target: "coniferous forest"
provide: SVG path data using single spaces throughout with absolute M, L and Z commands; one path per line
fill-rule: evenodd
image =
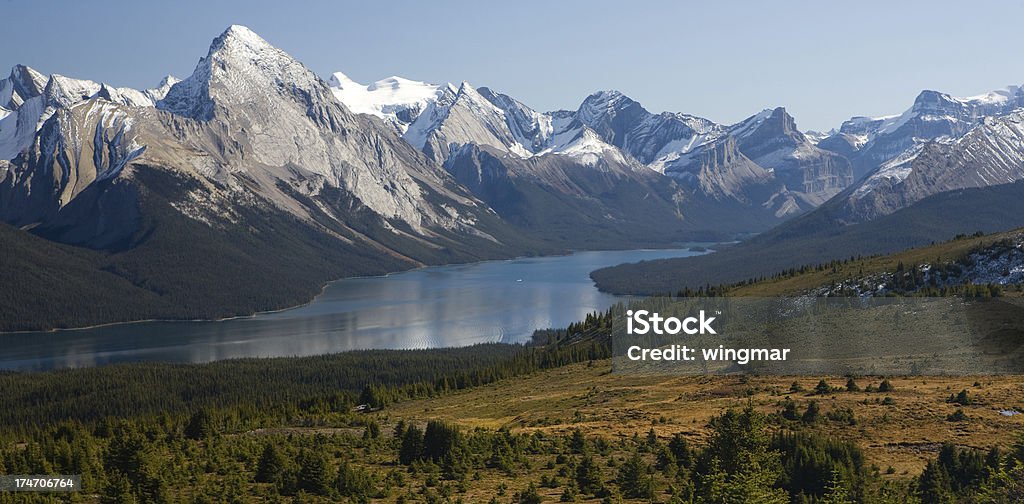
M 944 444 L 920 473 L 891 478 L 891 470 L 869 463 L 861 445 L 827 434 L 822 425 L 858 425 L 853 411 L 825 411 L 817 404 L 829 395 L 864 392 L 852 376 L 845 387 L 833 387 L 823 380 L 809 392 L 794 385 L 776 411 L 746 405 L 719 411 L 704 427 L 707 435 L 695 436 L 691 426 L 665 424 L 664 417 L 649 428 L 614 434 L 577 427 L 560 430 L 467 427 L 441 419 L 429 420 L 432 401 L 528 376 L 541 376 L 567 366 L 607 367 L 611 313 L 596 313 L 564 330 L 538 331 L 531 346 L 487 345 L 447 350 L 354 352 L 313 358 L 229 361 L 198 365 L 126 365 L 36 373 L 6 373 L 1 376 L 0 470 L 7 474 L 81 474 L 83 488 L 73 493 L 2 493 L 1 502 L 193 503 L 198 502 L 537 502 L 876 503 L 1018 502 L 1024 466 L 1024 439 L 1001 446 L 967 448 Z M 394 407 L 417 401 L 425 406 L 424 415 L 397 414 Z M 895 394 L 892 382 L 867 386 L 867 393 Z M 958 407 L 972 404 L 966 391 L 947 400 Z M 788 397 L 812 398 L 804 408 Z

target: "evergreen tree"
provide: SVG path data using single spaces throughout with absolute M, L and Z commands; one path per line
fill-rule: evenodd
M 517 495 L 515 501 L 518 504 L 541 504 L 542 499 L 535 484 L 531 482 L 528 487 L 518 494 Z
M 423 436 L 423 457 L 436 462 L 442 462 L 448 460 L 460 444 L 460 438 L 458 430 L 452 425 L 439 421 L 434 420 L 428 423 Z
M 620 466 L 616 481 L 625 497 L 651 499 L 655 497 L 655 488 L 653 478 L 649 473 L 649 468 L 643 461 L 638 453 L 634 453 L 629 459 Z
M 337 476 L 335 480 L 335 488 L 341 496 L 365 500 L 372 496 L 374 484 L 371 476 L 364 471 L 350 465 L 346 459 L 340 464 Z
M 825 395 L 831 393 L 832 389 L 825 379 L 821 379 L 814 389 L 814 392 L 819 395 Z
M 820 418 L 820 409 L 816 401 L 811 401 L 808 405 L 807 409 L 801 418 L 802 422 L 806 424 L 812 424 L 817 422 Z
M 681 467 L 688 468 L 692 466 L 693 462 L 693 456 L 687 440 L 681 434 L 677 433 L 673 437 L 668 444 L 668 448 L 671 452 L 677 464 Z
M 576 483 L 581 493 L 595 495 L 601 493 L 604 488 L 604 484 L 603 475 L 601 469 L 591 456 L 585 455 L 576 468 Z
M 329 489 L 329 479 L 326 458 L 319 453 L 311 450 L 304 450 L 300 452 L 298 459 L 299 470 L 297 478 L 297 484 L 299 489 L 318 495 L 325 495 Z
M 408 465 L 423 457 L 423 433 L 416 425 L 410 425 L 405 431 L 402 439 L 402 443 L 399 452 L 399 460 L 401 464 Z
M 262 483 L 279 483 L 285 468 L 285 462 L 284 458 L 279 452 L 274 443 L 267 443 L 265 446 L 257 465 L 255 480 Z
M 855 502 L 850 496 L 838 470 L 834 470 L 825 494 L 819 502 L 819 504 L 855 504 Z
M 368 440 L 371 439 L 376 439 L 380 437 L 381 432 L 379 424 L 375 421 L 372 420 L 367 423 L 364 431 L 363 438 Z
M 195 440 L 203 440 L 215 435 L 215 430 L 214 423 L 211 414 L 204 408 L 196 412 L 190 419 L 184 430 L 185 437 Z
M 138 502 L 137 498 L 133 491 L 133 486 L 127 477 L 121 473 L 116 473 L 109 477 L 100 496 L 100 502 L 103 504 L 128 504 Z
M 580 429 L 576 428 L 572 432 L 569 443 L 569 447 L 572 452 L 576 454 L 582 454 L 586 453 L 587 447 L 587 441 Z
M 861 390 L 859 386 L 855 381 L 853 377 L 852 377 L 848 379 L 846 386 L 846 390 L 849 392 L 858 392 Z
M 918 493 L 924 503 L 929 504 L 950 504 L 955 502 L 955 500 L 948 473 L 941 465 L 934 461 L 930 461 L 926 466 L 918 481 Z
M 766 418 L 749 406 L 742 412 L 729 410 L 712 420 L 709 445 L 702 455 L 699 495 L 698 501 L 713 503 L 730 503 L 755 502 L 772 504 L 789 502 L 786 491 L 773 487 L 782 473 L 779 452 L 769 449 Z
M 798 410 L 796 402 L 791 399 L 787 397 L 784 402 L 783 410 L 781 411 L 781 415 L 784 419 L 792 421 L 799 420 L 800 418 L 800 414 Z
M 1024 463 L 1014 461 L 1010 467 L 1004 467 L 995 472 L 991 478 L 985 482 L 979 493 L 978 502 L 996 504 L 1012 504 L 1024 502 Z

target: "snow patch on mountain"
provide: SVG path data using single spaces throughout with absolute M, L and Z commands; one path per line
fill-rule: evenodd
M 164 98 L 172 86 L 181 80 L 171 75 L 167 75 L 161 80 L 155 88 L 148 89 L 144 92 L 152 102 L 153 106 L 158 102 Z
M 602 140 L 594 131 L 588 128 L 583 128 L 573 139 L 563 144 L 557 145 L 550 149 L 549 152 L 573 158 L 582 164 L 589 166 L 596 166 L 603 160 L 610 159 L 622 164 L 627 164 L 626 160 L 618 149 Z
M 332 74 L 328 81 L 334 96 L 351 111 L 355 113 L 372 115 L 383 119 L 397 129 L 400 133 L 404 133 L 412 122 L 430 104 L 436 102 L 442 92 L 453 89 L 452 84 L 436 85 L 395 76 L 380 80 L 368 85 L 357 83 L 340 71 Z
M 747 137 L 754 133 L 768 118 L 772 116 L 774 109 L 766 108 L 754 115 L 740 122 L 728 127 L 728 133 L 738 139 L 742 139 Z

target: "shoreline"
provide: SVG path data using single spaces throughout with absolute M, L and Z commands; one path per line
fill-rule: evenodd
M 424 265 L 377 275 L 361 275 L 332 279 L 323 283 L 318 291 L 306 301 L 298 304 L 276 309 L 256 311 L 248 314 L 235 315 L 219 318 L 177 319 L 164 319 L 158 318 L 108 322 L 76 327 L 10 331 L 0 331 L 0 338 L 9 335 L 21 335 L 38 333 L 45 334 L 91 330 L 114 326 L 150 323 L 212 323 L 246 319 L 298 309 L 311 305 L 333 284 L 348 280 L 384 278 L 400 274 L 423 270 L 429 268 L 438 268 L 504 262 L 529 259 L 567 257 L 575 254 L 592 252 L 651 251 L 673 250 L 688 251 L 695 246 L 719 245 L 726 242 L 689 242 L 663 247 L 624 248 L 612 249 L 590 249 L 568 250 L 566 253 L 530 256 L 520 256 L 503 259 L 486 259 L 477 261 L 431 265 Z M 701 255 L 713 252 L 709 247 L 706 252 L 700 252 Z

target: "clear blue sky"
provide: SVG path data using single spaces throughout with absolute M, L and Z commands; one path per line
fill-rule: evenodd
M 903 112 L 921 89 L 935 89 L 958 95 L 972 95 L 1024 81 L 1024 2 L 823 1 L 803 2 L 560 1 L 309 1 L 110 1 L 0 0 L 3 17 L 0 72 L 20 62 L 44 71 L 108 82 L 119 86 L 150 87 L 164 75 L 188 76 L 212 39 L 231 24 L 245 24 L 325 77 L 337 69 L 366 84 L 394 74 L 430 82 L 466 81 L 505 92 L 538 109 L 575 108 L 584 96 L 597 89 L 619 89 L 654 111 L 681 111 L 731 123 L 767 107 L 786 105 L 802 129 L 829 129 L 852 115 L 878 115 Z

